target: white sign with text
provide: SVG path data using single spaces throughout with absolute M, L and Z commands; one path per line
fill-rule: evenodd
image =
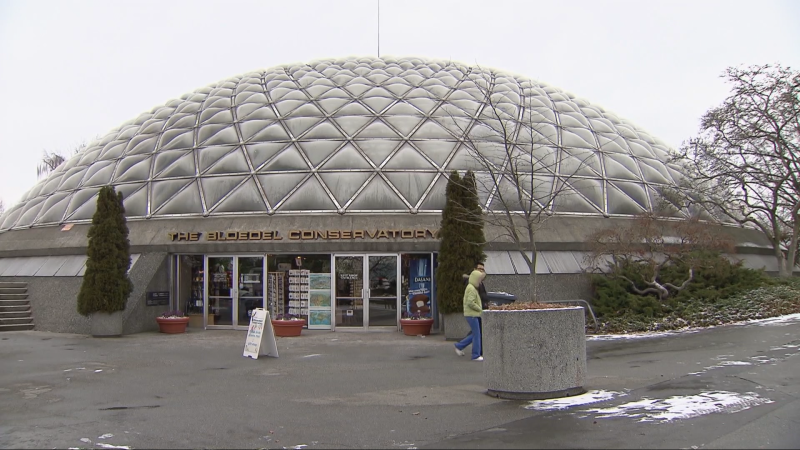
M 271 318 L 268 311 L 261 308 L 253 309 L 244 349 L 243 356 L 255 359 L 262 355 L 278 357 L 278 350 L 273 328 L 271 322 Z

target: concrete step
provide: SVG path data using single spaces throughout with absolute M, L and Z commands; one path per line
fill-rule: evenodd
M 34 324 L 30 323 L 32 324 L 26 324 L 4 325 L 0 325 L 0 332 L 9 331 L 18 331 L 33 330 L 34 328 Z
M 19 311 L 9 311 L 7 312 L 0 309 L 0 319 L 7 318 L 23 318 L 32 317 L 31 311 L 30 309 Z
M 12 306 L 29 305 L 30 301 L 24 298 L 8 299 L 6 299 L 0 298 L 0 307 L 5 306 Z
M 0 311 L 3 312 L 9 313 L 14 312 L 21 312 L 30 311 L 31 309 L 29 304 L 24 304 L 22 305 L 12 305 L 0 306 Z
M 24 300 L 28 298 L 28 294 L 26 293 L 24 294 L 0 294 L 0 301 L 5 300 Z
M 5 325 L 24 325 L 28 324 L 33 325 L 33 317 L 23 317 L 21 318 L 0 318 L 0 326 Z
M 27 287 L 4 287 L 0 286 L 0 294 L 27 294 Z
M 0 282 L 0 288 L 27 288 L 27 282 Z

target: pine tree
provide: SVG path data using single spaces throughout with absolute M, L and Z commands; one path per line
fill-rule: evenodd
M 88 241 L 86 269 L 77 302 L 78 313 L 88 316 L 96 312 L 104 312 L 109 313 L 124 310 L 127 299 L 132 290 L 132 284 L 127 275 L 130 265 L 130 247 L 123 203 L 122 194 L 117 194 L 112 186 L 107 186 L 100 189 L 96 208 L 88 234 Z
M 462 275 L 470 273 L 476 262 L 483 260 L 484 256 L 482 250 L 484 241 L 482 223 L 475 221 L 474 206 L 480 211 L 474 177 L 469 171 L 463 180 L 454 170 L 450 175 L 446 190 L 446 201 L 439 234 L 440 244 L 436 277 L 436 295 L 439 311 L 444 314 L 463 312 L 464 281 Z

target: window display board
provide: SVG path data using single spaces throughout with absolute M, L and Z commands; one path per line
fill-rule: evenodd
M 331 273 L 311 273 L 307 275 L 308 285 L 308 329 L 330 329 L 332 317 L 331 284 Z
M 243 356 L 256 359 L 261 355 L 276 357 L 279 357 L 276 341 L 269 311 L 261 308 L 255 308 L 252 313 L 243 353 Z
M 308 313 L 309 287 L 309 270 L 304 270 L 298 269 L 296 270 L 289 270 L 289 299 L 287 313 L 307 319 Z

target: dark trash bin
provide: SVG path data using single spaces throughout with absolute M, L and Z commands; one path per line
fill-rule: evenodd
M 495 306 L 503 305 L 515 302 L 518 299 L 515 295 L 503 292 L 487 292 L 487 300 L 489 305 L 497 305 Z

